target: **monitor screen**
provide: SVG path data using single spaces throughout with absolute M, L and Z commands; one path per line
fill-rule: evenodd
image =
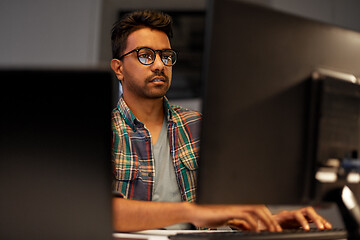
M 308 113 L 309 113 L 307 144 L 307 159 L 309 159 L 310 176 L 313 180 L 309 187 L 309 198 L 318 201 L 323 201 L 336 200 L 341 188 L 346 185 L 359 197 L 360 191 L 360 162 L 358 155 L 360 148 L 360 87 L 358 79 L 350 75 L 346 76 L 332 75 L 328 73 L 318 71 L 313 74 L 310 88 Z
M 1 85 L 0 90 L 0 105 L 1 109 L 0 126 L 0 239 L 112 239 L 111 192 L 111 113 L 112 77 L 109 71 L 101 70 L 77 69 L 12 69 L 10 70 L 0 70 Z
M 239 1 L 223 0 L 209 2 L 206 36 L 204 80 L 205 84 L 203 107 L 204 115 L 199 170 L 198 203 L 298 204 L 311 200 L 314 181 L 313 163 L 309 153 L 309 114 L 311 103 L 311 75 L 313 71 L 320 68 L 338 72 L 349 73 L 360 76 L 360 33 L 334 26 Z

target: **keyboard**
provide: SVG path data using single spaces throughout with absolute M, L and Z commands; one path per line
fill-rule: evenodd
M 334 240 L 347 239 L 347 234 L 346 230 L 342 229 L 331 229 L 325 230 L 311 229 L 308 231 L 298 229 L 296 230 L 285 230 L 282 232 L 269 232 L 265 231 L 259 232 L 230 231 L 225 232 L 221 231 L 218 232 L 214 231 L 206 232 L 202 231 L 198 233 L 179 233 L 175 235 L 169 236 L 169 239 L 174 240 L 267 240 L 284 239 L 301 240 L 305 239 L 318 240 Z

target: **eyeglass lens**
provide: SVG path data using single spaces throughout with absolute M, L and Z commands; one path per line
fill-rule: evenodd
M 139 61 L 143 64 L 148 65 L 153 63 L 155 59 L 156 55 L 155 51 L 151 49 L 147 48 L 140 48 L 137 53 Z M 170 66 L 174 65 L 176 61 L 176 52 L 170 49 L 166 50 L 158 51 L 160 52 L 160 56 L 162 61 L 165 65 Z

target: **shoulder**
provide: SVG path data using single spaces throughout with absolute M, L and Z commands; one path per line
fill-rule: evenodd
M 114 108 L 111 115 L 112 115 L 112 122 L 115 124 L 120 124 L 124 123 L 124 120 L 118 108 Z
M 202 114 L 200 112 L 182 107 L 177 105 L 170 104 L 170 109 L 172 113 L 174 120 L 187 121 L 198 121 L 200 122 L 202 118 Z
M 115 133 L 120 136 L 129 134 L 131 131 L 131 125 L 129 124 L 128 123 L 118 108 L 114 108 L 111 115 L 111 125 L 113 133 Z

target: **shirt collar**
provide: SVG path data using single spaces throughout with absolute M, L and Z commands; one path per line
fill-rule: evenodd
M 163 100 L 165 112 L 167 119 L 168 122 L 172 121 L 172 119 L 173 115 L 171 106 L 167 98 L 164 96 Z
M 135 131 L 138 126 L 143 126 L 144 124 L 138 120 L 135 116 L 131 111 L 125 102 L 122 96 L 121 97 L 120 99 L 119 99 L 117 107 L 120 113 L 127 124 Z M 168 122 L 172 121 L 172 109 L 168 100 L 164 95 L 163 100 L 164 105 L 164 109 L 166 116 L 166 118 Z

